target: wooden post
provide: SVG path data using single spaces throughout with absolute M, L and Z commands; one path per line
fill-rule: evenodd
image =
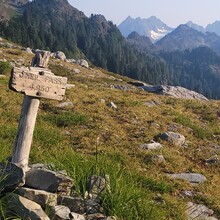
M 35 124 L 37 116 L 37 114 L 40 102 L 40 99 L 38 98 L 25 95 L 24 98 L 22 106 L 22 110 L 18 128 L 18 132 L 15 143 L 13 151 L 12 160 L 12 162 L 18 164 L 24 171 L 24 172 L 28 170 L 28 165 L 29 157 L 32 141 Z M 46 68 L 48 64 L 50 55 L 50 52 L 46 51 L 39 51 L 35 56 L 32 61 L 32 65 L 33 67 L 37 67 Z

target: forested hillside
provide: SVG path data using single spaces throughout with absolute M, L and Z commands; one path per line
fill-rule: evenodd
M 23 15 L 19 17 L 14 17 L 8 24 L 4 23 L 1 24 L 0 35 L 8 39 L 29 47 L 49 50 L 53 51 L 62 50 L 69 58 L 73 58 L 81 56 L 85 56 L 95 65 L 104 68 L 113 72 L 150 82 L 151 83 L 161 83 L 169 77 L 165 63 L 153 57 L 140 52 L 128 44 L 116 26 L 112 22 L 108 22 L 102 15 L 92 15 L 89 19 L 81 12 L 69 5 L 68 0 L 36 0 L 27 4 Z

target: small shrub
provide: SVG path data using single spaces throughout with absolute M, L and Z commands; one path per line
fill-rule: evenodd
M 0 62 L 0 74 L 3 75 L 4 75 L 10 72 L 12 67 L 11 66 L 8 62 Z

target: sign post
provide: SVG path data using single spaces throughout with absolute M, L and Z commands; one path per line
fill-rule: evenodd
M 38 51 L 32 61 L 32 67 L 28 68 L 24 67 L 18 68 L 13 68 L 9 84 L 9 88 L 14 91 L 19 92 L 25 94 L 23 102 L 16 140 L 14 145 L 12 159 L 12 163 L 16 163 L 20 167 L 26 172 L 28 169 L 28 164 L 33 135 L 38 110 L 40 102 L 40 98 L 44 98 L 58 100 L 62 100 L 64 96 L 66 88 L 67 81 L 66 77 L 55 76 L 47 67 L 49 62 L 50 52 L 46 51 Z

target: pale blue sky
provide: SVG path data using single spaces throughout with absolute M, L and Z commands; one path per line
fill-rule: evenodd
M 115 24 L 119 24 L 129 15 L 134 18 L 139 17 L 143 18 L 147 18 L 153 15 L 157 16 L 159 18 L 169 26 L 174 27 L 187 22 L 190 20 L 197 24 L 205 26 L 208 24 L 220 19 L 220 0 L 68 0 L 72 5 L 79 10 L 84 12 L 86 16 L 90 17 L 91 13 L 96 14 L 101 14 L 105 16 L 107 20 L 111 20 Z

